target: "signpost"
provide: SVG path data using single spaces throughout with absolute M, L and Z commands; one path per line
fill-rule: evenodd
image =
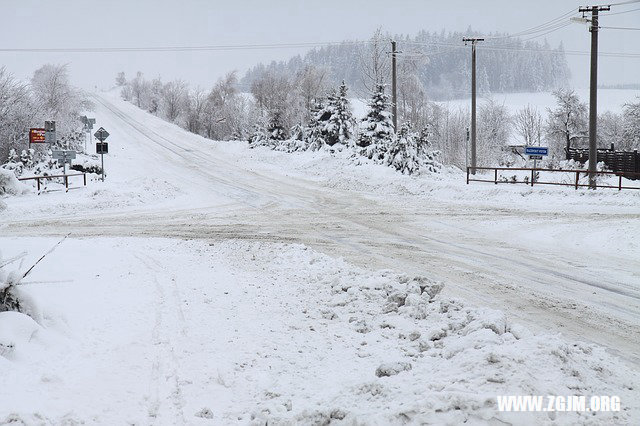
M 89 118 L 86 116 L 81 116 L 80 119 L 83 122 L 84 126 L 83 130 L 86 132 L 85 143 L 85 153 L 87 150 L 87 139 L 91 140 L 90 139 L 90 134 L 96 121 L 95 118 Z
M 96 153 L 101 154 L 102 174 L 102 181 L 104 182 L 105 177 L 104 164 L 104 154 L 108 152 L 108 143 L 104 142 L 108 137 L 109 133 L 101 126 L 93 135 L 101 142 L 96 144 Z
M 29 142 L 30 144 L 39 143 L 46 143 L 46 130 L 43 128 L 31 128 L 29 132 Z
M 56 138 L 56 130 L 55 121 L 45 121 L 45 142 L 49 144 L 55 144 L 57 139 Z
M 63 165 L 63 175 L 66 175 L 66 165 L 67 163 L 71 164 L 71 160 L 76 158 L 76 152 L 72 150 L 52 150 L 52 154 L 53 158 L 59 161 L 62 161 Z
M 534 169 L 538 168 L 537 167 L 537 161 L 543 159 L 543 156 L 548 156 L 548 147 L 532 146 L 525 146 L 525 154 L 528 155 L 530 160 L 534 160 Z M 536 173 L 532 172 L 532 185 L 535 178 L 535 174 Z

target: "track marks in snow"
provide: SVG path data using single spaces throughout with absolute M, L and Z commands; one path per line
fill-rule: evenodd
M 180 360 L 178 353 L 183 346 L 187 334 L 184 315 L 181 305 L 181 299 L 177 281 L 175 276 L 170 274 L 152 257 L 138 253 L 136 257 L 150 271 L 155 287 L 156 305 L 155 320 L 151 336 L 153 362 L 151 366 L 151 374 L 149 388 L 149 405 L 148 414 L 153 424 L 186 424 L 184 412 L 184 402 L 181 379 L 179 374 Z

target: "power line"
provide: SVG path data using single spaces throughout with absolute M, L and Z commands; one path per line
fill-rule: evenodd
M 625 11 L 618 12 L 612 13 L 607 13 L 602 15 L 601 17 L 606 16 L 611 16 L 623 14 L 634 12 L 636 11 L 640 11 L 640 8 L 634 8 L 636 9 L 632 9 Z
M 21 52 L 34 53 L 99 53 L 122 52 L 159 52 L 182 51 L 207 51 L 218 50 L 222 51 L 231 50 L 255 50 L 266 49 L 316 47 L 334 45 L 363 44 L 372 43 L 367 39 L 366 41 L 317 42 L 280 43 L 268 44 L 248 44 L 226 45 L 174 46 L 138 47 L 113 46 L 111 47 L 61 48 L 0 48 L 0 52 L 23 53 Z
M 507 45 L 503 46 L 497 45 L 486 44 L 481 47 L 482 50 L 499 50 L 514 51 L 538 53 L 543 53 L 558 54 L 563 53 L 569 55 L 575 55 L 579 56 L 590 55 L 589 51 L 571 50 L 545 49 L 523 48 L 514 48 Z M 640 53 L 610 52 L 599 52 L 600 56 L 628 58 L 640 58 Z M 406 44 L 411 44 L 428 46 L 430 45 L 451 47 L 460 49 L 464 48 L 463 46 L 455 45 L 451 43 L 437 42 L 403 42 Z
M 601 29 L 608 29 L 627 30 L 640 30 L 640 28 L 628 27 L 621 27 L 603 26 L 598 27 Z
M 564 23 L 564 19 L 570 15 L 575 14 L 575 10 L 573 7 L 571 10 L 551 20 L 537 26 L 526 29 L 512 34 L 508 34 L 503 36 L 489 36 L 484 38 L 488 40 L 493 39 L 500 39 L 517 37 L 531 35 L 536 33 L 545 31 L 560 23 Z
M 602 6 L 614 6 L 623 5 L 627 4 L 640 3 L 640 0 L 632 0 L 628 1 L 615 3 L 612 3 L 604 5 Z

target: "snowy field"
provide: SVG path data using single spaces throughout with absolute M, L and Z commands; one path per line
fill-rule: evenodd
M 35 321 L 15 313 L 0 313 L 0 421 L 39 424 L 291 424 L 414 424 L 637 424 L 640 420 L 640 242 L 640 192 L 465 183 L 462 172 L 449 170 L 437 176 L 405 177 L 388 168 L 365 163 L 357 165 L 346 154 L 308 153 L 292 155 L 230 142 L 210 142 L 151 116 L 107 93 L 95 96 L 97 124 L 111 132 L 106 182 L 91 181 L 87 188 L 4 198 L 0 207 L 0 248 L 6 260 L 24 254 L 22 271 L 65 238 L 19 286 Z M 609 413 L 509 413 L 497 411 L 496 396 L 505 395 L 619 395 L 622 411 Z M 20 260 L 4 269 L 18 268 Z
M 551 92 L 534 92 L 528 93 L 497 93 L 489 95 L 478 95 L 478 101 L 480 105 L 485 99 L 491 99 L 500 105 L 505 105 L 510 113 L 513 114 L 528 105 L 537 109 L 541 114 L 545 115 L 547 108 L 553 109 L 556 103 L 556 99 Z M 627 103 L 637 102 L 640 97 L 640 90 L 626 89 L 598 89 L 598 109 L 599 113 L 610 111 L 616 113 L 621 113 L 624 106 Z M 465 109 L 470 109 L 470 98 L 437 102 L 441 105 L 454 109 L 460 108 Z M 367 111 L 366 100 L 358 99 L 351 99 L 355 115 L 360 118 L 364 117 Z M 588 104 L 589 100 L 589 88 L 579 88 L 574 90 L 582 102 Z

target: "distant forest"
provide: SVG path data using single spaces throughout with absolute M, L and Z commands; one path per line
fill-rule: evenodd
M 399 80 L 409 75 L 418 80 L 422 89 L 433 101 L 465 97 L 470 91 L 471 58 L 470 46 L 465 47 L 461 38 L 479 36 L 470 30 L 464 32 L 421 32 L 414 37 L 376 33 L 370 42 L 346 42 L 313 49 L 302 56 L 298 55 L 286 61 L 259 64 L 247 71 L 240 82 L 242 88 L 248 88 L 268 72 L 296 75 L 308 66 L 326 68 L 330 82 L 335 86 L 343 80 L 362 97 L 367 97 L 371 91 L 366 83 L 367 75 L 366 69 L 371 63 L 372 50 L 379 50 L 384 66 L 389 67 L 390 40 L 397 40 L 398 50 Z M 567 85 L 570 73 L 562 45 L 552 48 L 546 41 L 540 42 L 509 37 L 504 34 L 496 34 L 477 44 L 477 67 L 478 89 L 481 94 L 508 92 L 525 92 L 550 91 Z

